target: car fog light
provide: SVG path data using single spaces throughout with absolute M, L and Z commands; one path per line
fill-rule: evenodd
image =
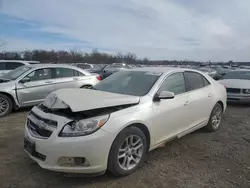
M 58 164 L 59 166 L 74 167 L 79 166 L 86 167 L 90 166 L 89 162 L 83 157 L 61 157 L 60 159 L 59 157 Z

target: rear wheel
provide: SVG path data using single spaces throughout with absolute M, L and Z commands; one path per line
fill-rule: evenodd
M 7 95 L 1 94 L 0 95 L 0 117 L 3 117 L 9 114 L 12 110 L 13 105 L 11 100 Z
M 139 128 L 135 127 L 129 127 L 127 128 L 126 128 L 118 135 L 113 144 L 110 151 L 108 163 L 108 169 L 113 175 L 118 176 L 125 176 L 130 174 L 137 170 L 144 160 L 147 146 L 147 143 L 146 138 L 144 134 Z
M 214 132 L 218 130 L 220 127 L 222 122 L 223 110 L 222 105 L 218 103 L 214 106 L 214 107 L 210 116 L 210 118 L 208 123 L 206 127 L 210 132 Z

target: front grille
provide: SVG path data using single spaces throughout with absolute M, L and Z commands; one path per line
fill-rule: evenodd
M 42 121 L 46 124 L 52 127 L 55 127 L 56 129 L 57 125 L 57 122 L 53 120 L 43 118 L 39 116 L 32 111 L 31 110 L 30 115 L 34 117 L 38 120 Z
M 37 125 L 32 121 L 28 118 L 27 122 L 27 126 L 29 130 L 34 136 L 38 137 L 49 138 L 51 135 L 52 133 L 53 132 L 42 127 L 40 127 Z
M 241 89 L 235 88 L 227 88 L 227 90 L 226 88 L 227 92 L 232 93 L 240 93 L 241 91 Z
M 39 109 L 46 113 L 52 113 L 52 110 L 48 108 L 42 104 L 41 103 L 38 107 Z

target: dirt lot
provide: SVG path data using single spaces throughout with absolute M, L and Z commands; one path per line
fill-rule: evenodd
M 173 188 L 177 187 L 194 188 L 206 187 L 241 188 L 250 188 L 250 106 L 232 106 L 228 107 L 224 120 L 223 126 L 217 133 L 208 133 L 204 130 L 200 130 L 182 138 L 169 143 L 163 148 L 158 149 L 149 154 L 144 166 L 137 172 L 129 176 L 120 179 L 114 178 L 110 175 L 106 175 L 94 178 L 74 177 L 66 177 L 62 174 L 48 171 L 42 169 L 34 162 L 29 159 L 23 150 L 23 137 L 24 121 L 28 111 L 17 112 L 7 117 L 0 119 L 0 187 L 12 188 L 16 187 L 39 188 L 58 188 L 99 187 L 166 187 Z

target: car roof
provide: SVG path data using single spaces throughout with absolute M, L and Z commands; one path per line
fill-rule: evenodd
M 26 66 L 29 66 L 27 67 L 34 68 L 69 68 L 77 70 L 85 74 L 86 75 L 90 75 L 92 74 L 87 71 L 83 69 L 79 68 L 78 67 L 66 64 L 31 64 Z
M 165 73 L 175 71 L 185 71 L 192 70 L 190 71 L 201 72 L 194 69 L 183 68 L 169 67 L 144 67 L 142 68 L 138 68 L 128 69 L 128 71 L 137 71 L 150 72 L 161 73 Z
M 234 69 L 230 72 L 235 72 L 244 71 L 248 72 L 246 71 L 250 71 L 250 69 Z
M 31 65 L 27 65 L 32 68 L 36 68 L 51 67 L 59 67 L 72 68 L 76 68 L 76 67 L 71 65 L 65 64 L 29 64 Z
M 32 61 L 18 60 L 0 60 L 0 63 L 6 62 L 11 63 L 16 63 L 17 62 L 26 64 L 31 63 L 41 63 L 38 61 Z

